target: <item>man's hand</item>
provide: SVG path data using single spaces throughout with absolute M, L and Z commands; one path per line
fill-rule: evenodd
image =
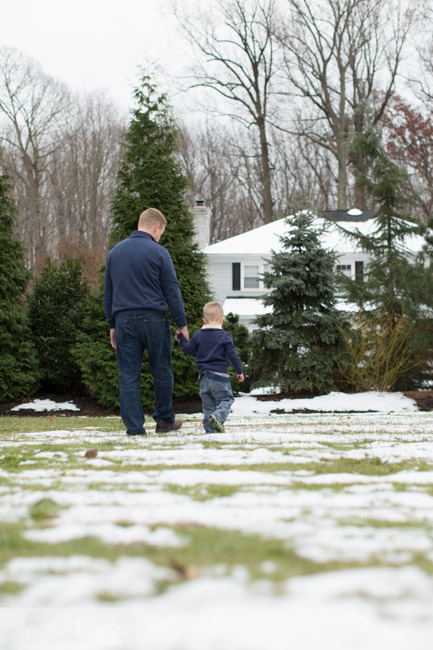
M 188 328 L 189 327 L 186 326 L 178 328 L 175 334 L 175 340 L 178 341 L 178 334 L 182 334 L 188 342 L 189 340 L 189 335 Z
M 243 373 L 241 374 L 236 374 L 236 378 L 239 382 L 243 382 L 244 380 L 244 375 Z
M 110 339 L 111 347 L 116 350 L 117 349 L 115 333 L 115 329 L 114 328 L 110 328 Z

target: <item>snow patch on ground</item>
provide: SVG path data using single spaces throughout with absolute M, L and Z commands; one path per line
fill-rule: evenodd
M 34 401 L 18 405 L 10 410 L 16 412 L 22 410 L 33 410 L 37 412 L 69 410 L 70 411 L 81 411 L 72 401 L 64 402 L 56 402 L 50 399 L 35 399 Z
M 245 393 L 235 400 L 232 410 L 237 416 L 253 412 L 258 413 L 267 413 L 276 408 L 289 412 L 296 410 L 303 410 L 333 412 L 367 412 L 372 411 L 384 413 L 393 412 L 412 412 L 419 411 L 415 401 L 405 396 L 401 393 L 370 392 L 351 394 L 337 392 L 332 392 L 327 395 L 318 396 L 310 399 L 284 399 L 277 401 L 260 401 L 253 395 Z

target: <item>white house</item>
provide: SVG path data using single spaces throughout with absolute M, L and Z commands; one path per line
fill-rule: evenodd
M 254 328 L 253 321 L 257 315 L 265 312 L 266 308 L 259 298 L 268 291 L 263 285 L 261 275 L 266 270 L 272 251 L 281 251 L 280 236 L 288 232 L 289 227 L 286 219 L 281 219 L 203 248 L 208 260 L 208 277 L 214 299 L 222 303 L 226 314 L 231 312 L 239 315 L 240 322 L 250 329 Z M 326 220 L 327 228 L 322 238 L 323 247 L 336 253 L 338 266 L 342 271 L 353 279 L 357 278 L 361 280 L 369 261 L 369 255 L 358 248 L 356 240 L 344 235 L 340 226 L 350 231 L 358 230 L 364 234 L 372 234 L 376 228 L 373 212 L 363 213 L 358 210 L 328 212 L 335 221 L 318 217 L 314 221 L 318 229 L 322 228 Z M 423 248 L 424 240 L 418 236 L 411 236 L 405 243 L 413 256 Z

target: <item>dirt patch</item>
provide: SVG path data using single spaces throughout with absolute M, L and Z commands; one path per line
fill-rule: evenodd
M 48 411 L 36 411 L 32 409 L 24 409 L 17 411 L 11 411 L 12 408 L 21 404 L 32 402 L 37 399 L 42 400 L 50 399 L 55 402 L 73 402 L 81 411 L 62 410 L 49 412 L 50 414 L 55 415 L 75 416 L 79 415 L 93 417 L 120 416 L 120 409 L 108 409 L 101 406 L 96 399 L 90 396 L 81 394 L 63 394 L 41 393 L 27 399 L 17 402 L 0 403 L 0 416 L 46 416 Z M 173 402 L 173 409 L 175 413 L 196 413 L 201 411 L 201 399 L 196 399 L 183 402 Z M 152 409 L 145 410 L 146 415 L 151 415 Z
M 283 399 L 311 399 L 318 396 L 318 393 L 298 393 L 287 391 L 289 392 L 281 392 L 273 394 L 257 395 L 256 399 L 260 401 L 279 401 Z
M 415 401 L 420 411 L 433 411 L 433 391 L 429 391 L 408 391 L 404 392 L 405 396 Z

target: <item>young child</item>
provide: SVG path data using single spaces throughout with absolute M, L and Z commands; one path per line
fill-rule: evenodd
M 189 343 L 181 333 L 177 334 L 175 338 L 181 345 L 185 353 L 195 357 L 195 363 L 199 371 L 200 394 L 202 401 L 204 418 L 203 423 L 206 432 L 224 432 L 224 424 L 230 412 L 230 408 L 234 401 L 228 370 L 229 361 L 234 366 L 237 378 L 240 382 L 245 381 L 241 362 L 230 334 L 222 329 L 224 317 L 222 306 L 217 302 L 208 302 L 203 309 L 203 327 L 193 335 Z

